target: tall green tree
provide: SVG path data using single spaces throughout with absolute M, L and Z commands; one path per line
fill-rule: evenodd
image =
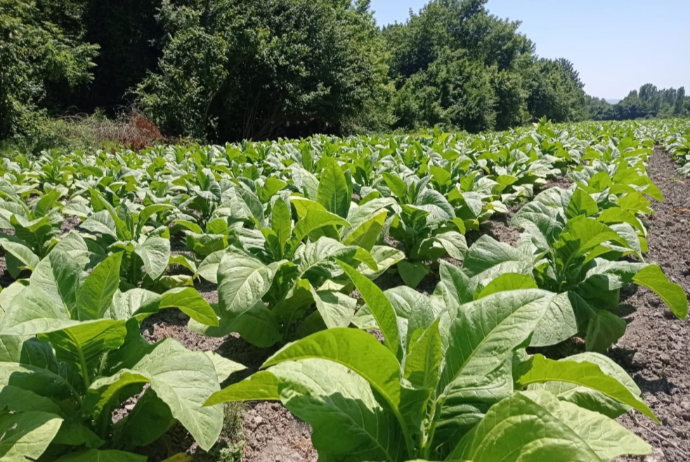
M 534 64 L 529 72 L 529 96 L 527 100 L 528 110 L 532 117 L 537 119 L 544 117 L 556 122 L 566 122 L 584 120 L 587 116 L 585 94 L 580 81 L 571 64 L 565 60 L 553 60 L 541 59 Z
M 97 53 L 98 47 L 81 41 L 78 34 L 71 34 L 60 26 L 71 20 L 67 12 L 70 3 L 66 3 L 64 10 L 51 12 L 45 5 L 23 0 L 0 0 L 0 139 L 18 135 L 30 135 L 42 116 L 46 114 L 45 100 L 49 97 L 47 90 L 49 85 L 59 88 L 71 88 L 92 81 L 93 60 Z
M 488 11 L 486 0 L 432 0 L 417 14 L 412 14 L 406 23 L 384 27 L 383 34 L 391 51 L 390 72 L 398 90 L 394 106 L 397 127 L 408 128 L 440 124 L 472 131 L 495 129 L 503 130 L 546 116 L 557 122 L 581 120 L 586 116 L 583 83 L 573 65 L 566 60 L 551 61 L 539 60 L 534 56 L 535 46 L 524 34 L 519 33 L 520 22 L 499 18 Z
M 386 53 L 369 9 L 369 1 L 329 0 L 213 0 L 175 4 L 165 0 L 158 18 L 171 39 L 165 44 L 158 72 L 150 74 L 137 88 L 138 103 L 168 132 L 226 140 L 257 139 L 322 132 L 341 133 L 349 126 L 372 123 L 379 117 L 386 118 L 387 76 Z

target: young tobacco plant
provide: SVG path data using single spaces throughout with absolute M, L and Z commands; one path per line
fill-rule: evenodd
M 0 229 L 12 229 L 14 234 L 0 233 L 0 246 L 6 251 L 6 265 L 11 276 L 16 279 L 23 270 L 33 271 L 38 263 L 50 252 L 57 242 L 56 236 L 60 233 L 63 220 L 59 210 L 62 206 L 59 201 L 61 193 L 54 189 L 49 191 L 38 199 L 32 206 L 27 205 L 10 184 L 0 179 Z
M 464 222 L 457 217 L 454 208 L 441 193 L 427 186 L 433 177 L 427 176 L 421 179 L 411 176 L 401 179 L 397 175 L 386 172 L 383 177 L 392 194 L 399 202 L 395 207 L 396 212 L 390 224 L 389 234 L 404 246 L 407 259 L 398 264 L 398 270 L 404 282 L 413 289 L 430 272 L 425 262 L 435 262 L 447 254 L 456 259 L 461 259 L 467 247 L 465 239 L 461 233 L 465 230 Z
M 238 332 L 250 343 L 263 347 L 303 336 L 318 330 L 349 325 L 355 312 L 356 301 L 343 292 L 349 281 L 335 261 L 339 259 L 359 267 L 372 279 L 405 256 L 394 248 L 373 245 L 376 237 L 354 241 L 364 245 L 364 241 L 370 241 L 372 252 L 359 245 L 347 244 L 327 236 L 331 231 L 339 238 L 337 227 L 350 227 L 350 223 L 336 215 L 319 208 L 307 210 L 302 218 L 293 223 L 290 201 L 289 195 L 273 201 L 269 228 L 262 228 L 258 231 L 244 230 L 238 232 L 238 239 L 229 249 L 210 254 L 199 267 L 199 275 L 218 284 L 219 303 L 215 309 L 221 323 L 219 328 L 210 328 L 191 323 L 190 329 L 212 336 L 223 336 L 231 332 Z M 361 237 L 367 234 L 356 234 Z
M 114 208 L 98 191 L 91 190 L 92 205 L 94 212 L 79 226 L 93 234 L 91 239 L 101 248 L 101 252 L 107 254 L 122 253 L 123 262 L 121 272 L 122 283 L 132 287 L 144 286 L 152 288 L 165 272 L 170 262 L 170 230 L 166 225 L 153 221 L 158 214 L 172 210 L 174 206 L 167 204 L 157 204 L 144 207 L 137 211 L 132 210 L 124 201 Z
M 429 298 L 404 286 L 384 293 L 352 267 L 340 263 L 365 300 L 383 336 L 384 345 L 368 332 L 345 327 L 322 331 L 288 345 L 265 362 L 260 372 L 213 395 L 205 404 L 211 406 L 230 401 L 265 400 L 281 401 L 290 411 L 313 427 L 312 441 L 321 459 L 337 462 L 433 460 L 487 462 L 508 460 L 518 454 L 522 462 L 587 460 L 604 462 L 623 454 L 649 454 L 651 447 L 611 419 L 633 408 L 656 420 L 629 377 L 608 358 L 590 353 L 554 362 L 539 355 L 528 357 L 524 351 L 537 324 L 555 294 L 537 289 L 509 290 L 487 295 L 475 301 L 459 303 L 465 290 L 460 283 L 455 293 L 446 293 L 446 303 L 438 297 Z
M 624 334 L 626 323 L 614 312 L 618 308 L 621 288 L 630 283 L 646 287 L 658 295 L 678 318 L 686 319 L 688 310 L 688 301 L 683 289 L 677 284 L 670 282 L 658 265 L 644 263 L 642 252 L 646 250 L 645 229 L 633 210 L 609 204 L 601 211 L 595 199 L 581 189 L 566 191 L 555 188 L 542 193 L 516 213 L 512 223 L 525 229 L 518 243 L 518 260 L 526 255 L 533 263 L 529 269 L 522 266 L 520 273 L 531 275 L 539 287 L 561 293 L 568 293 L 571 303 L 558 306 L 549 317 L 553 324 L 550 329 L 545 326 L 543 330 L 548 336 L 535 335 L 533 346 L 542 346 L 563 340 L 578 333 L 584 337 L 588 350 L 603 351 Z M 488 238 L 474 244 L 493 249 L 493 254 L 515 252 Z M 464 262 L 464 268 L 471 268 L 476 258 Z M 476 253 L 471 250 L 467 254 L 479 256 L 480 247 Z
M 14 456 L 76 462 L 99 460 L 141 461 L 146 459 L 129 452 L 137 447 L 151 444 L 178 422 L 185 426 L 201 447 L 208 450 L 217 441 L 223 422 L 223 409 L 202 408 L 204 402 L 231 373 L 244 367 L 209 352 L 191 352 L 171 338 L 152 345 L 141 337 L 139 322 L 161 309 L 177 307 L 199 322 L 217 324 L 217 320 L 208 304 L 193 288 L 175 289 L 160 295 L 141 289 L 120 292 L 118 288 L 122 253 L 112 254 L 88 273 L 84 269 L 83 251 L 56 249 L 40 263 L 28 281 L 15 283 L 3 292 L 0 316 L 0 424 L 4 433 L 1 454 Z M 137 402 L 128 414 L 114 424 L 112 413 L 134 396 Z

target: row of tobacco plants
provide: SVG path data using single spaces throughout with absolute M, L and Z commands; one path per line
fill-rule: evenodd
M 612 420 L 634 408 L 656 421 L 632 379 L 603 352 L 624 334 L 626 323 L 616 315 L 621 288 L 632 283 L 654 291 L 677 317 L 686 318 L 688 303 L 683 288 L 669 281 L 658 265 L 646 261 L 646 218 L 663 196 L 647 175 L 646 165 L 655 143 L 681 144 L 690 123 L 682 121 L 555 126 L 543 120 L 534 127 L 475 136 L 437 133 L 417 136 L 318 137 L 302 140 L 199 147 L 160 147 L 142 151 L 46 152 L 41 157 L 4 159 L 0 173 L 0 240 L 7 270 L 0 298 L 0 453 L 2 460 L 143 461 L 136 449 L 153 443 L 179 422 L 205 451 L 216 445 L 223 426 L 223 402 L 274 399 L 313 427 L 312 443 L 324 461 L 531 461 L 610 460 L 622 454 L 649 454 L 651 446 Z M 256 374 L 234 384 L 231 376 L 245 367 L 213 352 L 191 351 L 171 338 L 150 345 L 139 332 L 146 317 L 172 307 L 188 314 L 190 331 L 219 338 L 234 332 L 258 348 L 282 346 Z M 468 248 L 465 235 L 496 215 L 507 214 L 510 206 L 518 209 L 511 222 L 523 232 L 515 247 L 483 235 Z M 577 336 L 584 339 L 587 352 L 557 360 L 527 353 L 527 348 L 552 346 Z M 217 284 L 218 303 L 209 303 L 194 287 L 200 282 Z M 569 189 L 545 188 L 548 179 L 567 174 L 573 182 Z M 439 281 L 431 296 L 414 290 L 425 277 Z M 385 274 L 400 285 L 382 292 L 375 280 Z M 137 404 L 118 420 L 112 417 L 134 396 Z M 364 329 L 380 330 L 382 343 Z

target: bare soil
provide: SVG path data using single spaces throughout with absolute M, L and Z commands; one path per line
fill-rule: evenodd
M 690 458 L 690 324 L 674 317 L 655 294 L 643 287 L 623 293 L 621 309 L 630 312 L 625 318 L 628 323 L 626 334 L 609 352 L 610 356 L 625 368 L 643 392 L 643 398 L 662 423 L 661 427 L 639 413 L 624 415 L 619 421 L 655 447 L 655 453 L 647 458 L 647 462 L 688 462 Z M 649 238 L 648 261 L 658 263 L 670 279 L 683 287 L 687 295 L 690 291 L 690 181 L 679 176 L 670 155 L 658 150 L 650 160 L 649 175 L 664 194 L 665 201 L 653 204 L 656 213 L 648 220 Z M 623 461 L 635 461 L 643 459 L 631 457 L 619 459 Z

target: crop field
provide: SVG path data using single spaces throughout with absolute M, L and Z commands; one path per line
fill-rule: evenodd
M 47 151 L 39 156 L 3 159 L 0 174 L 0 461 L 217 462 L 596 461 L 622 460 L 689 461 L 690 454 L 690 389 L 688 307 L 690 276 L 690 120 L 557 124 L 546 122 L 501 133 L 465 134 L 374 135 L 344 138 L 327 137 L 207 146 L 161 146 L 136 152 L 113 149 L 94 152 Z

